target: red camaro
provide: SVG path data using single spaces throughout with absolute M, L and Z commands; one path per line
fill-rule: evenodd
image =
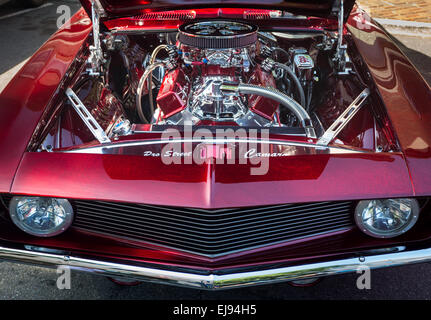
M 361 267 L 378 268 L 431 260 L 431 208 L 427 201 L 431 194 L 431 90 L 417 70 L 377 23 L 350 0 L 259 1 L 255 0 L 205 1 L 201 0 L 82 0 L 83 7 L 28 60 L 0 96 L 0 259 L 46 266 L 65 265 L 115 278 L 141 280 L 206 289 L 219 289 L 287 281 L 303 284 L 328 275 L 354 271 Z

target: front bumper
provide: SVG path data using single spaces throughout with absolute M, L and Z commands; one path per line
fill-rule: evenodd
M 309 279 L 350 272 L 355 272 L 360 268 L 365 266 L 371 269 L 418 263 L 431 261 L 431 248 L 415 249 L 407 249 L 403 246 L 380 250 L 379 252 L 392 252 L 390 253 L 371 254 L 328 261 L 281 267 L 262 266 L 256 267 L 252 271 L 236 270 L 230 269 L 204 272 L 200 270 L 183 269 L 166 270 L 156 267 L 140 266 L 122 262 L 86 258 L 54 253 L 43 252 L 43 247 L 37 250 L 18 249 L 0 246 L 0 260 L 4 260 L 50 267 L 63 266 L 68 266 L 72 269 L 113 277 L 121 277 L 163 284 L 168 284 L 192 288 L 213 290 L 234 288 L 247 286 L 268 284 L 286 281 Z

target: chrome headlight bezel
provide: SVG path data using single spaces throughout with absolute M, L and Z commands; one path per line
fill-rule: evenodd
M 405 233 L 413 227 L 416 223 L 419 217 L 420 208 L 419 204 L 417 200 L 412 198 L 391 198 L 387 199 L 377 199 L 365 200 L 359 201 L 356 207 L 354 216 L 356 224 L 362 232 L 372 237 L 377 238 L 393 238 L 401 235 Z M 364 223 L 364 213 L 367 208 L 371 206 L 378 208 L 381 203 L 387 203 L 389 202 L 400 203 L 400 206 L 407 206 L 408 202 L 410 205 L 410 213 L 405 223 L 397 228 L 390 230 L 384 231 L 376 228 L 368 224 Z
M 69 228 L 73 221 L 74 213 L 73 208 L 71 204 L 67 199 L 53 198 L 44 197 L 24 196 L 14 196 L 11 200 L 9 204 L 9 211 L 10 217 L 13 223 L 20 229 L 28 234 L 35 236 L 42 237 L 52 237 L 61 234 Z M 63 210 L 64 216 L 59 224 L 48 229 L 41 230 L 37 230 L 35 227 L 31 227 L 19 214 L 17 210 L 19 203 L 25 201 L 33 201 L 33 203 L 47 202 L 51 202 L 50 206 L 55 205 L 60 206 Z

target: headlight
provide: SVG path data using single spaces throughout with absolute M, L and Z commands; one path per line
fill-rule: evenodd
M 29 234 L 42 237 L 48 237 L 57 235 L 63 232 L 71 225 L 73 218 L 73 210 L 71 205 L 68 200 L 64 199 L 17 196 L 12 198 L 9 206 L 11 219 L 17 227 Z
M 391 238 L 402 234 L 409 230 L 417 222 L 419 215 L 419 206 L 417 200 L 406 198 L 404 199 L 392 199 L 368 200 L 360 201 L 357 206 L 355 212 L 355 221 L 359 228 L 365 233 L 373 237 L 380 238 Z

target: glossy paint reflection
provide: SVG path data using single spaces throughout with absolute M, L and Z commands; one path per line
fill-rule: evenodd
M 71 21 L 67 23 L 48 40 L 22 68 L 3 91 L 0 96 L 0 192 L 8 192 L 11 187 L 11 183 L 22 156 L 36 127 L 41 116 L 45 110 L 58 94 L 57 89 L 76 55 L 80 50 L 91 29 L 91 23 L 84 10 L 80 10 L 72 17 Z
M 416 195 L 431 195 L 431 110 L 430 106 L 431 100 L 431 89 L 417 70 L 383 30 L 369 18 L 359 19 L 367 14 L 357 9 L 348 20 L 348 28 L 352 35 L 359 52 L 367 65 L 387 110 L 389 117 L 406 158 Z
M 129 155 L 45 153 L 26 153 L 15 179 L 12 192 L 71 198 L 94 199 L 179 206 L 211 208 L 319 201 L 388 197 L 409 196 L 414 195 L 407 167 L 401 154 L 392 153 L 370 154 L 355 153 L 351 154 L 332 154 L 296 155 L 285 157 L 276 157 L 268 159 L 269 171 L 264 176 L 250 175 L 251 164 L 199 164 L 164 165 L 160 157 L 146 157 Z

